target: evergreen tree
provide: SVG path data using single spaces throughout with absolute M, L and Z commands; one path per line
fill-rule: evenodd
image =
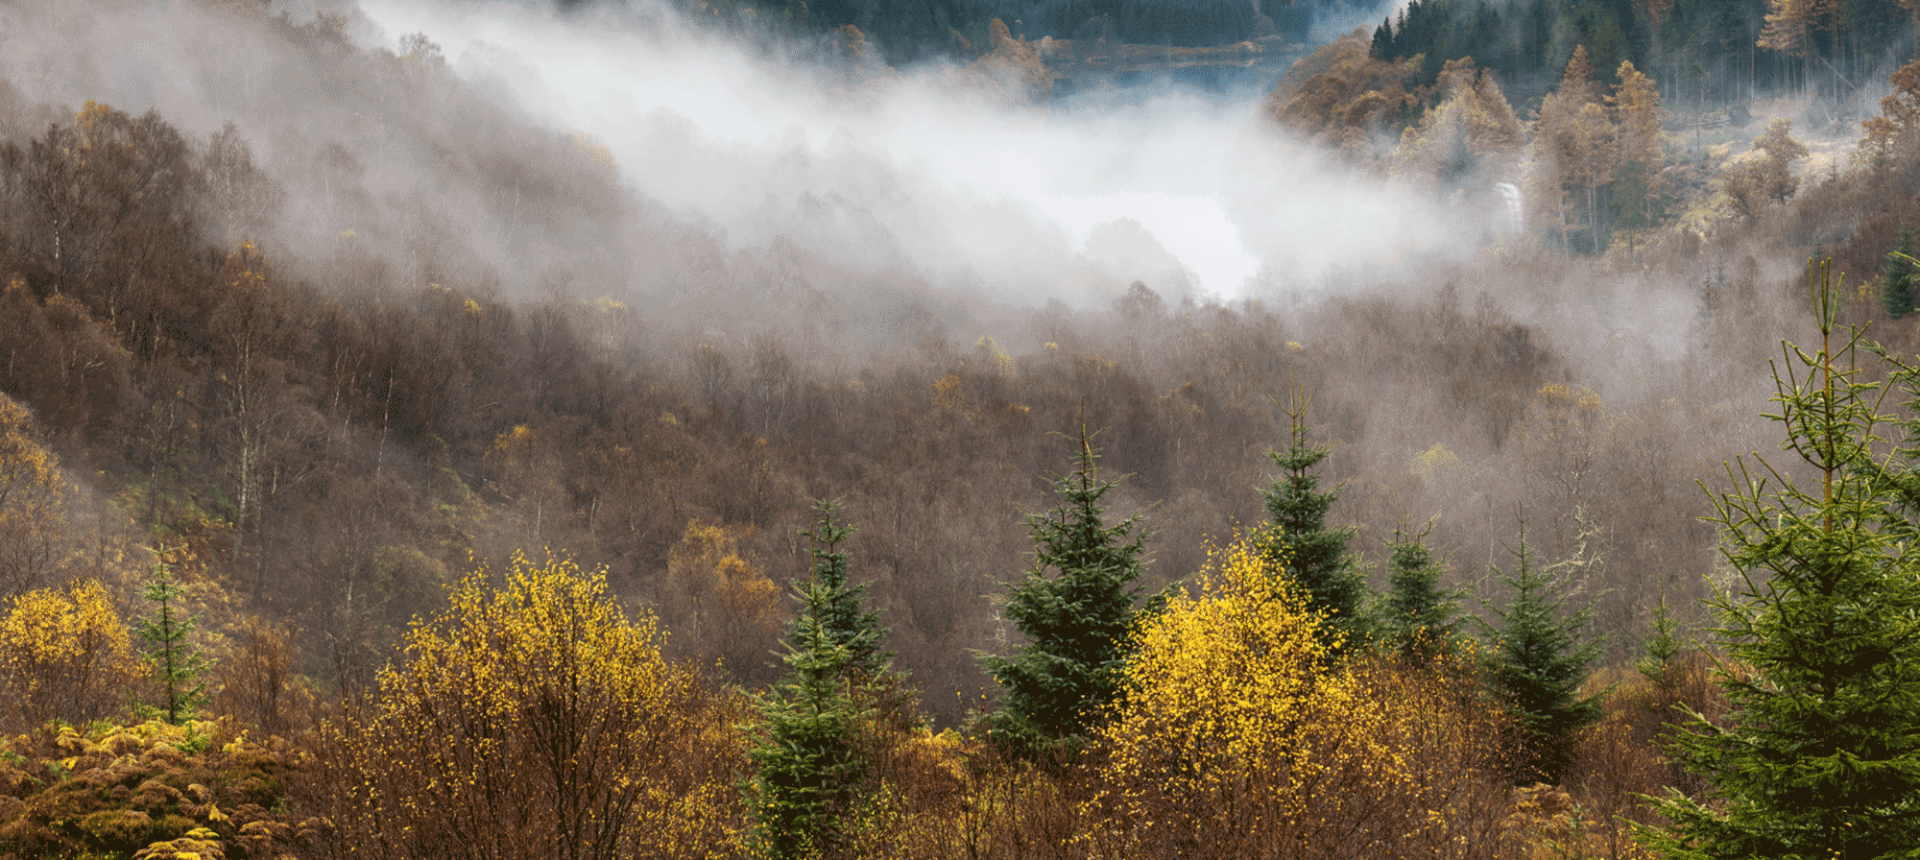
M 1288 414 L 1292 426 L 1288 450 L 1268 454 L 1284 473 L 1269 489 L 1262 491 L 1273 528 L 1263 550 L 1271 569 L 1285 569 L 1308 600 L 1308 608 L 1329 618 L 1328 631 L 1343 637 L 1348 645 L 1365 639 L 1367 632 L 1359 610 L 1367 589 L 1346 549 L 1356 530 L 1349 528 L 1327 528 L 1323 518 L 1338 497 L 1336 492 L 1319 492 L 1318 477 L 1308 473 L 1332 451 L 1330 446 L 1309 446 L 1304 418 L 1312 399 L 1295 393 Z
M 836 504 L 828 500 L 817 500 L 813 507 L 820 515 L 816 529 L 801 533 L 810 540 L 813 563 L 811 582 L 795 596 L 803 608 L 810 606 L 812 591 L 819 591 L 820 608 L 818 614 L 826 637 L 848 652 L 847 671 L 876 679 L 889 665 L 892 654 L 880 648 L 887 631 L 880 623 L 878 611 L 867 608 L 865 601 L 867 584 L 847 585 L 847 556 L 837 548 L 851 533 L 853 529 L 834 523 Z
M 835 504 L 822 500 L 814 505 L 821 516 L 814 530 L 802 533 L 810 539 L 813 562 L 811 579 L 794 590 L 799 612 L 784 641 L 786 673 L 760 702 L 761 742 L 749 752 L 756 766 L 753 790 L 758 839 L 766 856 L 780 860 L 827 855 L 840 846 L 870 791 L 870 758 L 863 753 L 863 734 L 873 719 L 876 684 L 886 674 L 888 655 L 879 648 L 886 631 L 863 602 L 864 586 L 846 586 L 846 557 L 837 547 L 852 531 L 834 522 Z
M 135 634 L 149 646 L 142 652 L 157 686 L 160 702 L 151 708 L 153 713 L 176 725 L 193 716 L 195 710 L 208 699 L 204 675 L 210 664 L 187 639 L 198 623 L 194 616 L 179 613 L 174 605 L 185 592 L 173 578 L 171 564 L 157 562 L 145 586 L 142 597 L 154 606 L 154 615 L 136 622 Z
M 1916 281 L 1920 281 L 1920 270 L 1912 262 L 1915 252 L 1915 230 L 1909 225 L 1901 230 L 1898 248 L 1888 255 L 1888 262 L 1882 270 L 1880 296 L 1883 307 L 1890 317 L 1899 318 L 1913 311 L 1916 303 Z
M 1374 32 L 1370 45 L 1369 56 L 1375 59 L 1388 60 L 1393 57 L 1394 36 L 1391 18 L 1386 18 Z
M 818 612 L 825 606 L 817 600 L 804 607 L 785 642 L 787 673 L 760 702 L 760 718 L 765 737 L 749 753 L 756 767 L 753 789 L 757 838 L 766 856 L 779 860 L 820 856 L 833 850 L 844 839 L 846 822 L 853 818 L 867 781 L 867 767 L 859 749 L 861 726 L 872 712 L 851 688 L 847 648 L 834 642 Z
M 1682 651 L 1681 643 L 1675 635 L 1677 625 L 1673 618 L 1666 598 L 1663 593 L 1654 611 L 1653 623 L 1654 635 L 1644 646 L 1644 654 L 1636 669 L 1653 687 L 1656 692 L 1664 697 L 1670 697 L 1677 685 L 1676 673 L 1679 667 L 1678 659 Z
M 1459 591 L 1441 588 L 1440 580 L 1445 568 L 1434 559 L 1431 549 L 1422 543 L 1431 526 L 1412 537 L 1399 533 L 1387 544 L 1390 554 L 1388 579 L 1389 591 L 1382 603 L 1377 625 L 1381 646 L 1407 659 L 1426 660 L 1454 651 L 1461 620 L 1458 611 Z
M 1582 642 L 1582 632 L 1591 620 L 1589 609 L 1566 613 L 1566 583 L 1555 566 L 1538 566 L 1522 529 L 1516 549 L 1514 569 L 1499 574 L 1510 592 L 1506 606 L 1489 608 L 1499 625 L 1489 631 L 1491 642 L 1487 680 L 1516 722 L 1523 753 L 1515 775 L 1520 783 L 1540 781 L 1557 784 L 1569 761 L 1574 735 L 1600 717 L 1599 698 L 1578 695 L 1599 647 L 1593 641 Z
M 1730 471 L 1737 488 L 1715 498 L 1716 519 L 1724 529 L 1723 553 L 1743 576 L 1733 592 L 1716 598 L 1720 637 L 1749 675 L 1721 677 L 1731 710 L 1727 727 L 1709 725 L 1697 716 L 1671 750 L 1679 762 L 1711 784 L 1705 802 L 1674 793 L 1662 805 L 1671 828 L 1647 833 L 1657 851 L 1672 858 L 1816 857 L 1849 860 L 1914 856 L 1920 839 L 1920 620 L 1920 559 L 1894 499 L 1900 472 L 1874 451 L 1882 390 L 1854 362 L 1863 341 L 1856 329 L 1831 349 L 1837 302 L 1823 262 L 1811 277 L 1823 343 L 1814 355 L 1784 343 L 1784 371 L 1776 370 L 1775 419 L 1785 425 L 1787 449 L 1812 470 L 1819 483 L 1804 487 L 1787 471 L 1764 462 Z M 1913 380 L 1913 369 L 1894 363 L 1895 374 Z
M 1007 691 L 1002 711 L 989 718 L 989 731 L 1010 748 L 1030 755 L 1064 743 L 1069 751 L 1077 747 L 1101 709 L 1117 699 L 1126 655 L 1125 644 L 1133 625 L 1146 533 L 1136 533 L 1137 517 L 1110 526 L 1104 525 L 1102 499 L 1117 483 L 1099 480 L 1094 445 L 1083 424 L 1079 436 L 1078 470 L 1054 482 L 1059 501 L 1048 514 L 1031 516 L 1028 523 L 1037 549 L 1026 579 L 1011 587 L 1003 610 L 1027 640 L 1008 656 L 989 655 L 983 658 L 986 669 Z

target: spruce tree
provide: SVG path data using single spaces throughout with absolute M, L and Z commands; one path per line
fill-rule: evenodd
M 888 655 L 879 648 L 886 631 L 863 601 L 864 586 L 846 586 L 846 556 L 837 547 L 852 531 L 834 522 L 835 505 L 820 500 L 814 505 L 820 516 L 816 528 L 802 533 L 810 540 L 813 562 L 810 579 L 794 589 L 799 611 L 783 642 L 786 673 L 759 702 L 761 742 L 749 752 L 756 767 L 753 789 L 756 836 L 765 855 L 776 860 L 822 856 L 840 848 L 870 791 L 871 770 L 862 739 L 874 717 L 874 697 L 887 668 Z
M 143 598 L 153 605 L 153 615 L 135 622 L 135 633 L 148 646 L 143 652 L 158 690 L 159 702 L 150 708 L 152 713 L 176 725 L 191 717 L 208 698 L 204 675 L 210 664 L 187 639 L 198 623 L 194 616 L 180 613 L 175 605 L 184 592 L 173 577 L 171 565 L 163 561 L 156 563 L 143 591 Z
M 1833 349 L 1837 301 L 1824 262 L 1811 275 L 1822 346 L 1813 354 L 1787 343 L 1776 369 L 1773 419 L 1785 425 L 1785 449 L 1802 464 L 1783 469 L 1758 458 L 1728 469 L 1735 488 L 1714 498 L 1715 518 L 1723 527 L 1723 552 L 1742 577 L 1735 588 L 1715 599 L 1721 641 L 1743 671 L 1721 676 L 1731 710 L 1726 726 L 1711 725 L 1696 715 L 1671 750 L 1680 763 L 1711 786 L 1703 799 L 1673 794 L 1661 806 L 1670 827 L 1646 832 L 1655 850 L 1671 858 L 1794 857 L 1851 860 L 1915 856 L 1920 847 L 1920 564 L 1911 530 L 1894 502 L 1901 471 L 1875 451 L 1882 389 L 1855 365 L 1863 340 L 1854 329 Z M 1912 379 L 1912 369 L 1893 362 L 1896 375 Z
M 1894 252 L 1888 254 L 1888 261 L 1883 269 L 1880 281 L 1880 296 L 1884 310 L 1889 316 L 1897 319 L 1913 311 L 1916 304 L 1916 289 L 1920 287 L 1920 268 L 1915 266 L 1913 259 L 1916 252 L 1914 227 L 1908 226 L 1901 231 L 1898 245 Z
M 1291 422 L 1290 441 L 1287 451 L 1268 454 L 1284 474 L 1270 488 L 1262 491 L 1273 527 L 1263 553 L 1272 569 L 1285 569 L 1296 587 L 1306 596 L 1309 608 L 1328 617 L 1328 629 L 1343 637 L 1345 644 L 1354 645 L 1368 637 L 1366 627 L 1359 611 L 1367 589 L 1346 549 L 1356 531 L 1351 528 L 1327 528 L 1324 517 L 1339 495 L 1318 490 L 1318 477 L 1308 473 L 1332 451 L 1330 446 L 1310 446 L 1304 418 L 1312 399 L 1295 393 L 1287 414 Z
M 1456 638 L 1462 622 L 1458 609 L 1459 592 L 1439 586 L 1445 568 L 1433 557 L 1432 549 L 1421 542 L 1430 531 L 1430 527 L 1411 537 L 1399 532 L 1387 545 L 1390 552 L 1388 579 L 1389 591 L 1382 602 L 1376 623 L 1379 645 L 1404 659 L 1422 661 L 1453 652 L 1457 648 Z
M 1517 781 L 1557 784 L 1570 760 L 1574 736 L 1601 715 L 1598 697 L 1581 697 L 1580 691 L 1599 646 L 1582 638 L 1591 616 L 1588 609 L 1567 613 L 1567 584 L 1554 567 L 1538 565 L 1522 529 L 1514 555 L 1514 568 L 1505 572 L 1496 571 L 1510 592 L 1505 607 L 1488 607 L 1499 624 L 1489 630 L 1491 651 L 1488 657 L 1487 681 L 1515 721 L 1521 748 L 1515 774 Z
M 882 673 L 890 663 L 892 654 L 880 648 L 887 631 L 880 623 L 878 611 L 867 608 L 865 595 L 868 584 L 848 585 L 847 555 L 838 548 L 851 534 L 853 529 L 834 523 L 837 504 L 828 500 L 817 500 L 813 506 L 820 516 L 816 528 L 801 533 L 809 539 L 812 561 L 812 579 L 795 597 L 803 608 L 808 607 L 812 591 L 819 590 L 820 609 L 818 613 L 825 635 L 835 644 L 848 650 L 847 671 L 873 678 Z
M 846 836 L 844 825 L 853 818 L 866 789 L 868 766 L 860 752 L 860 730 L 872 711 L 855 692 L 847 675 L 850 663 L 847 648 L 834 642 L 819 613 L 825 605 L 817 600 L 805 606 L 789 632 L 783 657 L 788 671 L 762 699 L 759 708 L 763 739 L 749 752 L 756 768 L 752 794 L 757 839 L 764 855 L 775 860 L 814 857 L 834 852 Z
M 989 655 L 982 658 L 988 672 L 1006 689 L 1003 709 L 987 721 L 993 739 L 1020 753 L 1031 754 L 1064 746 L 1068 753 L 1077 748 L 1099 711 L 1117 698 L 1139 589 L 1132 584 L 1141 576 L 1145 534 L 1133 517 L 1112 526 L 1104 525 L 1102 499 L 1117 483 L 1099 480 L 1095 447 L 1083 423 L 1078 440 L 1078 470 L 1054 481 L 1058 502 L 1050 512 L 1028 518 L 1036 550 L 1032 564 L 1024 580 L 1011 586 L 1003 611 L 1027 640 L 1007 656 Z
M 1677 686 L 1677 675 L 1682 646 L 1675 634 L 1678 626 L 1672 616 L 1666 596 L 1662 594 L 1654 610 L 1653 621 L 1654 635 L 1644 645 L 1642 658 L 1636 667 L 1640 675 L 1650 683 L 1657 694 L 1670 699 Z

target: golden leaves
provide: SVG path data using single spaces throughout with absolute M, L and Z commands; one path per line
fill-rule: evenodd
M 1276 799 L 1318 766 L 1300 744 L 1307 717 L 1317 699 L 1345 696 L 1338 679 L 1323 673 L 1329 651 L 1320 629 L 1322 623 L 1285 584 L 1284 572 L 1267 568 L 1254 536 L 1244 536 L 1225 549 L 1215 549 L 1200 576 L 1198 596 L 1177 596 L 1140 631 L 1127 675 L 1130 691 L 1099 738 L 1109 751 L 1112 786 L 1095 804 L 1117 807 L 1139 823 L 1163 819 L 1176 828 L 1185 824 L 1206 829 L 1210 811 L 1242 808 L 1232 797 L 1249 789 Z
M 565 134 L 564 138 L 576 153 L 584 157 L 596 175 L 603 181 L 612 184 L 617 182 L 619 174 L 618 162 L 610 147 L 594 136 L 585 132 L 573 131 Z
M 976 406 L 963 388 L 963 382 L 958 374 L 950 372 L 935 381 L 932 385 L 931 402 L 935 409 L 957 413 L 970 418 L 976 417 Z
M 750 528 L 710 524 L 696 519 L 689 522 L 680 541 L 669 551 L 666 609 L 676 634 L 723 651 L 729 643 L 753 642 L 756 654 L 765 652 L 758 640 L 773 637 L 778 619 L 779 589 L 760 566 L 742 555 L 741 542 L 751 534 Z
M 1894 72 L 1890 79 L 1893 92 L 1881 100 L 1882 114 L 1864 121 L 1862 125 L 1867 134 L 1859 143 L 1862 156 L 1869 162 L 1890 160 L 1897 152 L 1896 144 L 1904 137 L 1920 127 L 1920 59 L 1907 64 Z
M 139 670 L 127 628 L 102 584 L 86 579 L 64 587 L 32 590 L 15 598 L 0 625 L 0 688 L 6 688 L 21 716 L 34 725 L 55 718 L 78 722 L 107 714 Z
M 729 715 L 702 691 L 694 674 L 669 665 L 659 651 L 661 636 L 651 615 L 628 616 L 611 600 L 603 573 L 585 574 L 569 559 L 550 555 L 538 563 L 517 554 L 496 585 L 480 570 L 453 587 L 446 612 L 408 632 L 403 663 L 382 671 L 376 700 L 326 727 L 322 743 L 331 748 L 325 776 L 334 787 L 332 815 L 348 841 L 404 844 L 411 856 L 435 856 L 451 845 L 484 839 L 522 857 L 553 853 L 563 844 L 610 856 L 672 856 L 680 839 L 697 848 L 733 838 L 724 823 L 737 818 L 722 788 L 730 788 L 738 741 Z
M 1498 716 L 1480 702 L 1464 666 L 1402 667 L 1359 658 L 1345 666 L 1331 661 L 1319 619 L 1285 586 L 1286 576 L 1263 563 L 1257 532 L 1211 553 L 1195 594 L 1175 597 L 1141 629 L 1127 675 L 1131 691 L 1097 738 L 1104 761 L 1093 799 L 1082 805 L 1081 841 L 1118 856 L 1167 856 L 1196 853 L 1212 856 L 1438 856 L 1478 825 L 1505 787 L 1489 765 Z
M 1637 70 L 1630 61 L 1623 61 L 1618 69 L 1620 84 L 1607 99 L 1616 114 L 1621 160 L 1644 165 L 1649 176 L 1656 176 L 1664 160 L 1664 145 L 1661 128 L 1662 110 L 1656 85 L 1649 76 Z
M 1431 482 L 1444 479 L 1461 469 L 1461 462 L 1458 456 L 1443 444 L 1436 442 L 1432 447 L 1414 457 L 1410 469 L 1412 475 L 1424 482 Z

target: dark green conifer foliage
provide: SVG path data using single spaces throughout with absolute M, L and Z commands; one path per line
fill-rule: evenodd
M 893 654 L 880 648 L 887 631 L 880 623 L 879 612 L 868 608 L 865 601 L 867 584 L 849 585 L 846 554 L 837 548 L 851 533 L 853 529 L 834 523 L 837 506 L 831 501 L 818 499 L 813 507 L 819 514 L 819 522 L 814 530 L 801 533 L 810 540 L 810 551 L 813 561 L 811 582 L 795 596 L 803 608 L 810 606 L 810 591 L 819 590 L 821 606 L 818 614 L 825 634 L 833 643 L 848 650 L 847 671 L 873 679 L 885 672 Z
M 197 708 L 206 702 L 208 694 L 204 676 L 210 664 L 187 639 L 198 623 L 194 616 L 180 613 L 175 605 L 184 592 L 173 577 L 171 566 L 163 561 L 156 563 L 143 591 L 143 598 L 153 606 L 153 615 L 135 622 L 135 633 L 147 646 L 143 653 L 157 687 L 158 702 L 148 709 L 151 713 L 177 725 L 194 716 Z
M 1567 611 L 1567 584 L 1555 567 L 1538 565 L 1522 529 L 1514 555 L 1513 569 L 1499 574 L 1510 592 L 1505 607 L 1488 607 L 1498 624 L 1489 628 L 1488 684 L 1504 703 L 1517 724 L 1522 749 L 1515 776 L 1520 783 L 1543 782 L 1557 785 L 1568 763 L 1576 733 L 1597 720 L 1601 713 L 1598 696 L 1582 697 L 1580 691 L 1599 646 L 1582 639 L 1590 620 L 1590 610 Z
M 1916 290 L 1920 288 L 1920 269 L 1913 262 L 1913 256 L 1916 252 L 1914 229 L 1910 226 L 1902 230 L 1896 250 L 1888 255 L 1888 261 L 1883 269 L 1880 281 L 1880 296 L 1883 307 L 1890 317 L 1899 318 L 1913 311 L 1916 303 Z
M 1078 470 L 1054 481 L 1059 501 L 1050 512 L 1028 518 L 1036 549 L 1032 566 L 1023 580 L 1011 586 L 1003 610 L 1027 640 L 1009 656 L 989 655 L 983 658 L 986 669 L 1006 690 L 1003 709 L 988 720 L 994 738 L 1016 752 L 1032 754 L 1051 749 L 1075 750 L 1101 709 L 1118 697 L 1126 653 L 1126 642 L 1133 625 L 1146 534 L 1133 517 L 1112 526 L 1104 525 L 1102 499 L 1117 483 L 1099 480 L 1094 445 L 1083 424 L 1079 435 Z
M 1671 750 L 1681 764 L 1710 783 L 1709 797 L 1696 799 L 1674 794 L 1661 804 L 1669 828 L 1644 833 L 1658 853 L 1674 858 L 1791 857 L 1860 860 L 1920 855 L 1920 578 L 1911 527 L 1901 522 L 1893 498 L 1898 470 L 1874 450 L 1883 389 L 1855 364 L 1862 337 L 1856 329 L 1832 346 L 1837 299 L 1824 262 L 1812 274 L 1822 345 L 1813 355 L 1787 343 L 1775 371 L 1778 411 L 1768 416 L 1785 425 L 1785 449 L 1801 460 L 1817 482 L 1807 486 L 1759 457 L 1728 468 L 1735 490 L 1713 498 L 1726 556 L 1743 577 L 1733 591 L 1714 600 L 1724 646 L 1750 674 L 1722 676 L 1731 711 L 1725 728 L 1695 718 Z M 1912 379 L 1912 369 L 1890 360 L 1896 375 Z
M 1663 593 L 1655 609 L 1653 618 L 1654 636 L 1644 645 L 1644 654 L 1636 669 L 1653 687 L 1655 691 L 1665 697 L 1670 697 L 1677 683 L 1678 658 L 1684 649 L 1675 634 L 1678 625 L 1673 618 L 1666 598 Z
M 1381 647 L 1406 659 L 1424 661 L 1456 651 L 1459 626 L 1463 623 L 1459 613 L 1459 591 L 1441 588 L 1440 581 L 1445 569 L 1433 556 L 1432 549 L 1422 543 L 1431 526 L 1418 534 L 1410 536 L 1396 532 L 1395 539 L 1387 543 L 1390 553 L 1388 581 L 1389 590 L 1380 608 L 1377 629 Z
M 870 792 L 871 765 L 863 751 L 863 735 L 872 719 L 874 690 L 887 671 L 887 654 L 879 649 L 886 631 L 863 603 L 864 586 L 846 586 L 846 557 L 837 547 L 851 532 L 834 522 L 835 505 L 822 500 L 814 506 L 821 516 L 815 529 L 807 532 L 814 561 L 811 579 L 794 590 L 799 612 L 784 640 L 786 673 L 759 702 L 761 742 L 749 752 L 756 767 L 753 789 L 756 837 L 765 856 L 779 860 L 832 855 L 841 847 Z
M 1284 568 L 1307 599 L 1310 608 L 1329 617 L 1329 630 L 1342 635 L 1347 646 L 1364 643 L 1369 632 L 1359 611 L 1368 589 L 1346 550 L 1356 530 L 1349 528 L 1328 528 L 1323 520 L 1338 495 L 1318 490 L 1318 477 L 1308 473 L 1332 451 L 1331 447 L 1309 445 L 1305 417 L 1312 398 L 1295 393 L 1287 413 L 1292 425 L 1288 450 L 1268 454 L 1284 473 L 1270 488 L 1262 491 L 1272 528 L 1265 554 L 1276 570 Z

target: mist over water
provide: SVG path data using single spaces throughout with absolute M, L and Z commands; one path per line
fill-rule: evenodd
M 933 284 L 961 284 L 1016 302 L 1049 295 L 1078 303 L 1104 301 L 1137 279 L 1171 293 L 1233 299 L 1262 267 L 1285 268 L 1299 281 L 1376 249 L 1385 228 L 1401 256 L 1434 254 L 1456 245 L 1430 209 L 1369 179 L 1348 176 L 1255 122 L 1258 101 L 1157 86 L 1116 99 L 1064 100 L 1051 106 L 1011 104 L 968 88 L 951 63 L 928 64 L 858 80 L 787 57 L 767 55 L 677 22 L 662 9 L 644 16 L 589 15 L 562 19 L 519 5 L 453 6 L 415 0 L 378 0 L 361 5 L 379 40 L 420 32 L 442 47 L 457 74 L 507 95 L 519 108 L 556 128 L 581 131 L 610 148 L 623 183 L 683 215 L 716 225 L 736 251 L 780 239 L 862 269 L 904 262 Z M 1103 253 L 1088 240 L 1123 218 L 1145 228 L 1138 254 Z

